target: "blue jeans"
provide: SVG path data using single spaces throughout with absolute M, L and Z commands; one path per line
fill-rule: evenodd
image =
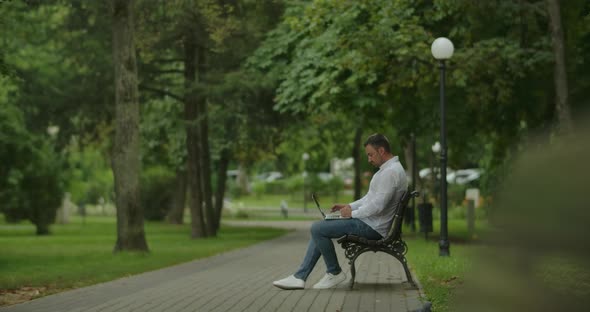
M 338 274 L 342 271 L 339 265 L 337 257 L 332 239 L 339 238 L 347 234 L 360 236 L 368 239 L 375 240 L 382 239 L 381 235 L 359 219 L 354 219 L 332 220 L 324 220 L 313 223 L 311 230 L 311 238 L 309 242 L 306 254 L 300 267 L 294 275 L 298 279 L 306 280 L 318 261 L 320 256 L 323 256 L 327 268 L 327 272 L 333 274 Z

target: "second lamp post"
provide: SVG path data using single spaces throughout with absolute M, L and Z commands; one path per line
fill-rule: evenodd
M 451 58 L 454 51 L 454 47 L 451 41 L 446 38 L 442 37 L 437 39 L 432 43 L 431 52 L 435 59 L 439 60 L 440 76 L 440 100 L 441 122 L 440 134 L 441 150 L 440 156 L 441 164 L 440 172 L 441 182 L 441 229 L 439 244 L 439 256 L 450 256 L 450 243 L 448 239 L 448 221 L 447 216 L 448 212 L 447 207 L 447 182 L 446 178 L 447 160 L 446 126 L 445 88 L 445 72 L 446 66 L 445 61 Z

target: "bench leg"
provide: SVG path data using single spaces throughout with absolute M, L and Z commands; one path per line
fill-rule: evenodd
M 354 257 L 354 258 L 350 260 L 350 268 L 351 276 L 350 287 L 349 285 L 351 291 L 352 290 L 354 286 L 355 278 L 356 273 L 355 264 L 356 257 Z
M 405 257 L 402 258 L 404 259 L 398 259 L 401 263 L 402 264 L 408 281 L 411 285 L 412 287 L 416 287 L 416 285 L 413 279 L 409 269 L 407 265 L 407 261 Z

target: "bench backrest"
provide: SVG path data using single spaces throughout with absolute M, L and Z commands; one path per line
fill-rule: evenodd
M 392 224 L 387 236 L 382 241 L 393 241 L 399 239 L 401 235 L 402 229 L 403 219 L 408 205 L 411 198 L 419 196 L 419 191 L 411 191 L 407 190 L 402 196 L 400 200 L 397 205 L 396 210 L 393 217 Z

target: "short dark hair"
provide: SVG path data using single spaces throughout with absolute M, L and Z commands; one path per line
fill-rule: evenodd
M 367 139 L 364 144 L 364 146 L 370 145 L 374 147 L 374 148 L 383 147 L 386 152 L 391 153 L 391 150 L 389 141 L 385 135 L 377 133 L 370 135 Z

